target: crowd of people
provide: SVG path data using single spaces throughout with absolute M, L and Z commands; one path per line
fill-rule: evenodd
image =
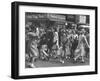
M 72 59 L 74 63 L 75 62 L 79 61 L 83 63 L 84 61 L 85 63 L 85 58 L 89 58 L 89 31 L 88 31 L 83 28 L 79 29 L 75 28 L 71 29 L 72 28 L 67 28 L 67 26 L 61 26 L 63 27 L 56 26 L 47 28 L 43 27 L 39 27 L 33 26 L 32 27 L 28 26 L 27 28 L 26 26 L 25 33 L 25 41 L 26 49 L 25 47 L 26 52 L 25 57 L 26 63 L 31 67 L 35 67 L 34 64 L 34 63 L 38 58 L 38 60 L 42 60 L 49 61 L 51 59 L 57 59 L 59 62 L 64 63 L 66 58 L 66 62 L 67 60 L 68 59 Z

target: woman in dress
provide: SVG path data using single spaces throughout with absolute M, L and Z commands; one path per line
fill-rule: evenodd
M 30 37 L 27 45 L 27 49 L 28 51 L 26 55 L 26 59 L 28 57 L 29 58 L 29 62 L 27 64 L 28 66 L 33 68 L 34 67 L 35 67 L 34 63 L 37 58 L 39 58 L 39 52 L 37 47 L 38 45 L 38 39 L 39 31 L 37 27 L 36 32 L 34 31 L 29 32 L 26 34 Z
M 81 57 L 81 61 L 84 62 L 85 62 L 84 57 L 86 53 L 85 48 L 85 44 L 87 44 L 89 48 L 89 45 L 87 41 L 86 36 L 83 34 L 86 33 L 82 30 L 81 34 L 79 36 L 79 40 L 77 48 L 75 51 L 75 55 L 74 53 L 75 57 L 74 58 L 75 62 L 79 57 Z

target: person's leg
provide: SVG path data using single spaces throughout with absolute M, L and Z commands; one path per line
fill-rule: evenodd
M 73 48 L 71 48 L 71 58 L 73 58 L 73 54 L 74 52 Z
M 80 54 L 78 54 L 74 59 L 75 62 L 80 56 Z
M 85 62 L 84 57 L 85 56 L 81 56 L 82 58 L 82 62 Z
M 86 61 L 84 59 L 84 58 L 86 51 L 85 53 L 85 49 L 84 44 L 81 45 L 81 49 L 82 51 L 81 52 L 82 62 Z
M 35 68 L 35 67 L 34 63 L 36 58 L 34 56 L 32 59 L 32 62 L 30 66 L 33 68 Z
M 32 68 L 36 67 L 35 66 L 34 64 L 35 58 L 34 57 L 30 57 L 30 60 L 27 65 L 31 67 Z
M 62 63 L 64 63 L 64 61 L 61 54 L 60 56 L 59 54 L 59 61 Z

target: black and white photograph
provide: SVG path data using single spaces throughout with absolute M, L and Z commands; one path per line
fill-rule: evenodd
M 16 79 L 25 78 L 38 78 L 45 77 L 66 76 L 79 75 L 92 74 L 97 74 L 97 7 L 91 6 L 71 5 L 52 4 L 44 3 L 37 3 L 17 2 L 13 2 L 12 5 L 12 58 L 12 78 Z
M 73 14 L 63 14 L 45 13 L 39 13 L 29 12 L 25 12 L 25 68 L 32 68 L 45 67 L 49 67 L 70 66 L 78 66 L 89 65 L 90 57 L 89 59 L 90 54 L 89 50 L 90 50 L 90 29 L 90 19 L 89 15 Z

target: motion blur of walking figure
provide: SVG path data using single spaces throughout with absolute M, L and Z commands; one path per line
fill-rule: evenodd
M 87 41 L 85 34 L 84 36 L 85 31 L 83 30 L 82 30 L 80 35 L 79 36 L 79 40 L 77 48 L 75 51 L 75 56 L 74 60 L 76 61 L 80 56 L 83 63 L 84 61 L 85 63 L 84 57 L 86 53 L 85 48 L 85 46 L 86 44 L 89 48 L 89 45 Z

